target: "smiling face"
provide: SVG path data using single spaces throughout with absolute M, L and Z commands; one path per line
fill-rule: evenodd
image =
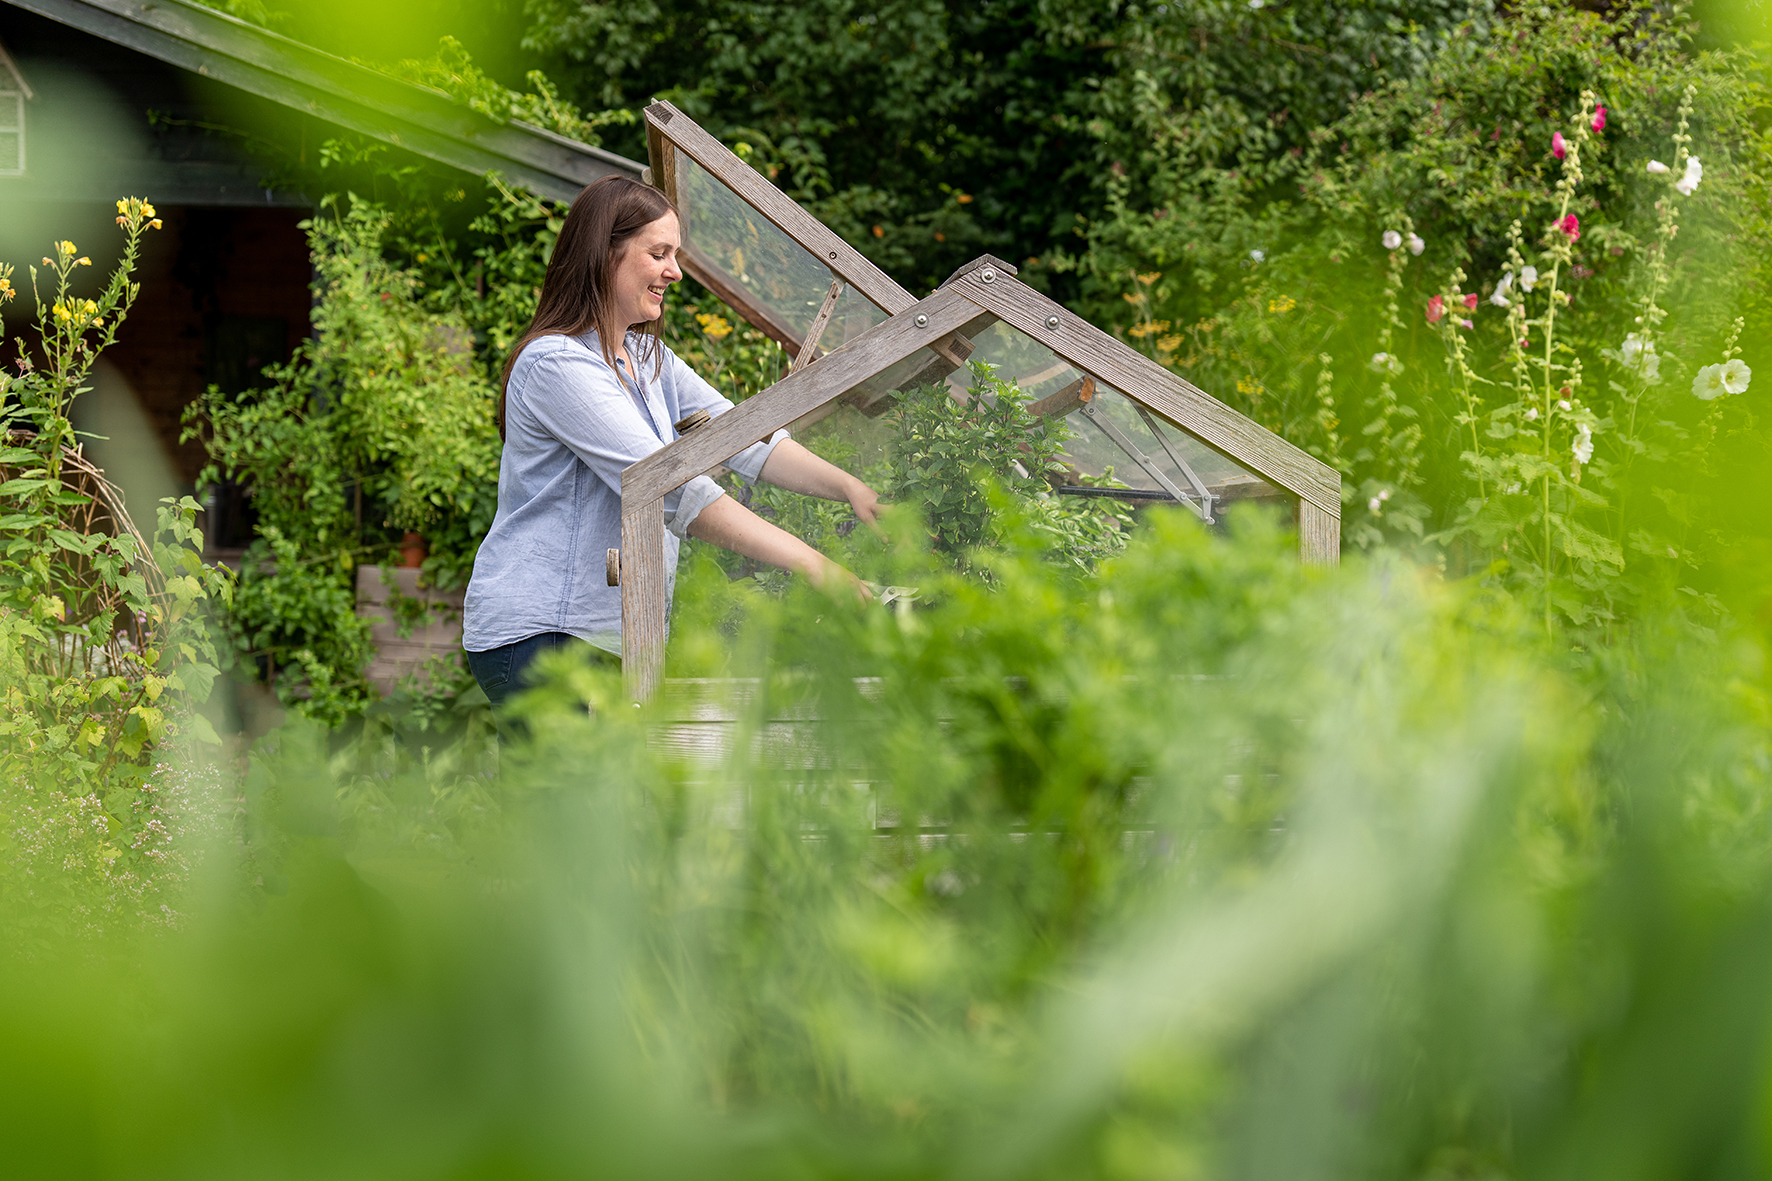
M 615 310 L 622 325 L 629 326 L 655 320 L 662 314 L 665 288 L 683 278 L 676 259 L 680 244 L 678 220 L 675 213 L 668 213 L 645 226 L 625 243 L 613 277 L 611 293 Z

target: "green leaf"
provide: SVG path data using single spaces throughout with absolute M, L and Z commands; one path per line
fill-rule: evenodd
M 190 733 L 199 741 L 209 745 L 220 746 L 222 740 L 210 721 L 200 713 L 196 713 L 191 716 L 189 727 Z

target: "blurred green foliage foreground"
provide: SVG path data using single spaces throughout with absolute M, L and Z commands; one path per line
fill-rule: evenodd
M 672 757 L 663 707 L 633 708 L 604 674 L 565 666 L 526 702 L 534 741 L 494 777 L 388 770 L 294 722 L 254 755 L 243 793 L 192 765 L 165 823 L 195 841 L 155 923 L 100 923 L 101 903 L 7 885 L 0 1014 L 0 1143 L 9 1177 L 346 1178 L 1716 1177 L 1766 1174 L 1772 961 L 1767 700 L 1759 640 L 1656 621 L 1605 653 L 1554 652 L 1510 604 L 1396 561 L 1362 559 L 1335 573 L 1300 568 L 1277 530 L 1248 517 L 1228 542 L 1153 510 L 1128 549 L 1086 583 L 1011 535 L 983 583 L 946 575 L 913 547 L 882 554 L 898 580 L 924 588 L 914 609 L 864 609 L 803 592 L 731 605 L 707 568 L 685 572 L 686 600 L 730 629 L 740 717 L 724 762 Z

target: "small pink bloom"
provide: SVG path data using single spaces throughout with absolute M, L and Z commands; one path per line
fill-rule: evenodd
M 1564 159 L 1566 155 L 1566 144 L 1564 138 L 1560 132 L 1554 132 L 1552 139 L 1552 153 L 1554 157 L 1560 160 Z
M 1440 295 L 1434 295 L 1429 302 L 1426 314 L 1427 321 L 1431 324 L 1436 323 L 1445 315 L 1444 298 Z
M 1572 242 L 1579 239 L 1580 235 L 1578 218 L 1573 214 L 1568 214 L 1556 225 Z
M 1460 326 L 1466 329 L 1470 329 L 1474 328 L 1474 322 L 1467 318 L 1459 321 Z
M 1593 131 L 1597 133 L 1604 130 L 1606 123 L 1607 108 L 1600 106 L 1597 109 L 1591 125 Z
M 1479 301 L 1479 297 L 1477 293 L 1472 293 L 1464 296 L 1463 301 L 1466 308 L 1473 310 L 1477 307 Z

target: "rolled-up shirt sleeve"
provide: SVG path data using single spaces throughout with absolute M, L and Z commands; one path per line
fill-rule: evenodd
M 674 354 L 668 354 L 667 364 L 671 365 L 684 415 L 699 409 L 706 410 L 714 417 L 733 409 L 734 405 Z M 727 459 L 724 465 L 749 481 L 757 481 L 769 456 L 780 442 L 791 436 L 784 427 L 776 431 L 768 438 L 750 446 Z
M 531 413 L 540 427 L 563 443 L 601 480 L 620 496 L 622 471 L 664 445 L 645 420 L 645 414 L 612 371 L 589 356 L 559 351 L 539 361 L 516 397 L 521 412 Z M 701 511 L 725 493 L 710 477 L 698 476 L 664 498 L 665 520 L 672 533 L 682 538 Z M 729 409 L 731 404 L 714 392 L 713 396 Z

